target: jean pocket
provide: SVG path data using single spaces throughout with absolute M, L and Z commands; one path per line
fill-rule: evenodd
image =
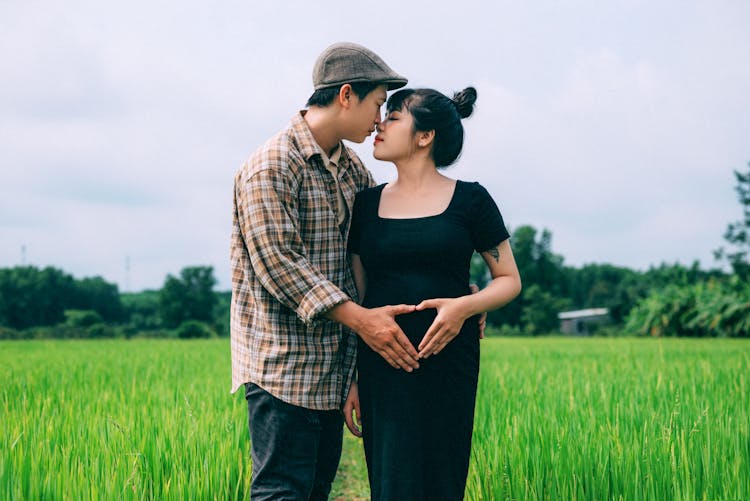
M 289 421 L 301 425 L 305 425 L 317 429 L 321 427 L 319 412 L 315 410 L 306 408 L 289 403 L 275 397 L 273 397 L 274 403 L 274 407 L 277 413 L 283 416 L 285 421 Z

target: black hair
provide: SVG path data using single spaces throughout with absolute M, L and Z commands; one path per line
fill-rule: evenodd
M 344 84 L 342 85 L 315 90 L 308 100 L 306 106 L 313 106 L 326 107 L 331 104 L 339 93 L 341 88 Z M 350 84 L 353 92 L 360 101 L 364 99 L 376 88 L 382 84 L 375 82 L 355 82 Z
M 455 93 L 452 99 L 433 89 L 404 89 L 397 92 L 388 99 L 387 106 L 387 112 L 406 110 L 414 117 L 414 132 L 435 131 L 431 155 L 437 167 L 446 167 L 454 163 L 459 156 L 463 147 L 464 130 L 460 119 L 469 117 L 472 113 L 477 96 L 476 88 L 468 87 L 462 91 Z

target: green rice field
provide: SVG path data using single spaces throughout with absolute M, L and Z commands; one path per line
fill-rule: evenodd
M 519 338 L 482 340 L 482 362 L 471 466 L 466 493 L 466 500 L 544 499 L 549 500 L 750 500 L 750 342 L 737 340 Z M 154 340 L 54 341 L 0 342 L 0 500 L 207 499 L 248 499 L 251 468 L 245 406 L 242 394 L 229 395 L 229 342 L 225 339 L 192 341 Z M 358 500 L 369 497 L 361 442 L 347 434 L 344 455 L 331 499 Z

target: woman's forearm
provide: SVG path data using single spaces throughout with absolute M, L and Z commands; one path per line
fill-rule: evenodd
M 521 282 L 520 277 L 508 275 L 496 277 L 483 289 L 476 293 L 467 295 L 459 298 L 467 318 L 477 314 L 497 309 L 505 305 L 517 297 L 521 290 Z

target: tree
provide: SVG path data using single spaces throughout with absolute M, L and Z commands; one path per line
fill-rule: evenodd
M 730 280 L 708 280 L 688 285 L 670 285 L 660 289 L 655 289 L 629 313 L 625 329 L 630 332 L 639 335 L 662 336 L 717 337 L 750 337 L 750 285 L 735 276 Z
M 750 262 L 748 258 L 750 253 L 750 163 L 748 163 L 748 169 L 746 173 L 736 171 L 734 172 L 737 182 L 735 189 L 738 195 L 739 201 L 742 207 L 743 217 L 741 220 L 731 223 L 727 227 L 724 238 L 735 249 L 727 251 L 723 247 L 714 252 L 716 260 L 725 260 L 731 265 L 733 270 L 741 279 L 745 280 L 750 279 Z
M 4 325 L 17 329 L 22 329 L 35 326 L 48 325 L 54 325 L 64 320 L 64 310 L 69 307 L 71 298 L 75 296 L 76 286 L 73 277 L 56 268 L 48 267 L 41 270 L 32 266 L 21 266 L 12 268 L 0 270 L 0 320 Z
M 217 302 L 213 315 L 215 331 L 220 336 L 230 336 L 230 330 L 231 299 L 232 295 L 231 291 L 216 292 Z
M 176 330 L 177 337 L 181 339 L 206 338 L 215 337 L 216 335 L 215 331 L 207 324 L 203 322 L 195 320 L 187 320 L 179 325 L 179 326 Z
M 485 287 L 489 283 L 490 277 L 488 266 L 481 255 L 475 252 L 472 256 L 470 263 L 470 283 L 475 284 L 481 289 Z
M 534 227 L 526 225 L 518 228 L 514 231 L 511 243 L 515 259 L 524 284 L 530 285 L 535 284 L 540 286 L 547 292 L 557 295 L 564 290 L 563 257 L 552 253 L 552 235 L 550 231 L 544 228 L 540 235 Z
M 65 324 L 72 327 L 84 328 L 103 323 L 103 319 L 99 313 L 93 310 L 67 310 L 64 312 L 65 316 Z
M 137 331 L 149 330 L 152 331 L 161 327 L 161 320 L 159 312 L 160 308 L 160 291 L 149 290 L 135 293 L 127 293 L 121 295 L 125 319 L 131 328 Z
M 639 299 L 647 294 L 642 274 L 624 267 L 620 267 L 609 264 L 599 264 L 594 263 L 584 265 L 579 268 L 565 267 L 568 289 L 566 295 L 571 301 L 571 308 L 577 309 L 596 308 L 604 307 L 608 309 L 612 320 L 616 323 L 621 323 L 627 313 Z
M 107 282 L 100 277 L 88 278 L 77 280 L 61 270 L 51 267 L 40 269 L 33 266 L 19 266 L 12 268 L 0 269 L 0 324 L 19 329 L 37 326 L 46 326 L 58 324 L 64 320 L 64 311 L 69 309 L 80 310 L 93 310 L 106 321 L 116 321 L 121 319 L 122 307 L 117 286 Z
M 163 323 L 166 327 L 173 328 L 188 320 L 197 320 L 212 324 L 214 308 L 218 299 L 212 290 L 217 282 L 213 274 L 213 267 L 207 266 L 183 267 L 179 278 L 168 275 L 159 295 L 159 313 Z
M 102 278 L 97 276 L 92 278 L 85 278 L 76 281 L 76 293 L 74 298 L 71 298 L 71 307 L 75 309 L 86 309 L 96 311 L 102 318 L 105 322 L 116 322 L 122 320 L 123 316 L 123 308 L 119 292 L 117 285 L 107 282 Z
M 557 306 L 556 300 L 554 307 L 551 302 L 549 307 L 542 307 L 540 302 L 548 299 L 561 297 L 566 289 L 566 279 L 563 267 L 563 258 L 553 253 L 551 248 L 552 236 L 548 229 L 543 229 L 540 235 L 533 226 L 525 225 L 514 229 L 510 243 L 522 282 L 523 289 L 519 297 L 501 309 L 488 313 L 488 323 L 495 325 L 507 324 L 515 326 L 519 326 L 524 323 L 523 312 L 528 303 L 527 291 L 534 285 L 538 286 L 538 291 L 545 294 L 535 294 L 534 299 L 536 312 L 549 311 Z M 546 328 L 547 322 L 535 323 L 534 330 Z M 527 314 L 527 319 L 532 318 Z
M 548 334 L 559 330 L 559 326 L 558 313 L 570 307 L 568 301 L 554 296 L 548 292 L 544 291 L 539 285 L 534 284 L 525 289 L 524 304 L 521 317 L 524 332 L 531 335 Z

